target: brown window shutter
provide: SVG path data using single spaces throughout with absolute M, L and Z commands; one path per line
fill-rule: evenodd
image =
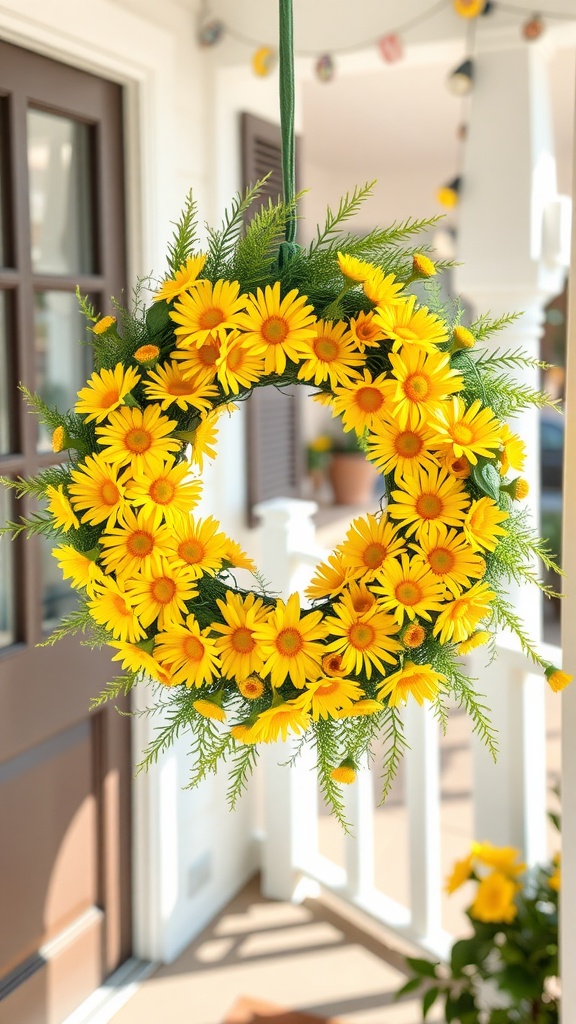
M 296 497 L 300 495 L 304 469 L 301 427 L 301 388 L 295 387 L 279 389 L 273 387 L 257 388 L 246 402 L 247 458 L 247 509 L 249 526 L 257 525 L 253 509 L 258 502 L 275 497 Z M 282 196 L 281 143 L 280 127 L 245 112 L 241 117 L 243 190 L 270 173 L 262 194 L 262 203 L 277 202 Z

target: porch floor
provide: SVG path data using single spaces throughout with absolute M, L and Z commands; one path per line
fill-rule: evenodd
M 233 1007 L 245 996 L 294 1011 L 299 1011 L 340 1024 L 421 1024 L 420 1001 L 410 996 L 398 1003 L 393 995 L 406 979 L 402 966 L 402 953 L 419 953 L 385 929 L 377 927 L 327 895 L 298 904 L 266 900 L 259 892 L 259 880 L 255 877 L 172 965 L 160 967 L 140 988 L 130 1001 L 112 1018 L 111 1024 L 186 1024 L 273 1024 L 278 1018 L 262 1014 L 232 1016 Z M 430 1014 L 427 1021 L 438 1022 L 442 1016 Z M 284 1020 L 299 1024 L 296 1016 Z

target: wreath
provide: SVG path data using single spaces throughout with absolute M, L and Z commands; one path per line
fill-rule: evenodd
M 469 709 L 475 728 L 495 751 L 491 723 L 460 659 L 479 644 L 494 646 L 495 631 L 507 626 L 557 689 L 570 678 L 542 660 L 505 595 L 510 581 L 537 583 L 534 558 L 555 569 L 546 545 L 534 534 L 523 509 L 525 445 L 503 420 L 529 405 L 543 406 L 549 398 L 514 379 L 514 369 L 539 365 L 520 352 L 483 347 L 510 319 L 480 318 L 466 328 L 458 302 L 441 303 L 434 280 L 441 267 L 409 243 L 429 222 L 408 222 L 358 237 L 343 227 L 372 189 L 370 184 L 345 197 L 306 249 L 282 242 L 295 207 L 286 201 L 260 208 L 245 230 L 246 213 L 261 192 L 261 184 L 234 200 L 219 230 L 210 230 L 204 253 L 198 250 L 195 206 L 190 194 L 168 250 L 168 273 L 147 307 L 140 285 L 130 310 L 117 306 L 117 316 L 99 316 L 86 299 L 79 298 L 90 329 L 95 368 L 70 412 L 61 412 L 22 389 L 66 460 L 31 479 L 3 480 L 19 495 L 45 499 L 45 509 L 7 525 L 11 533 L 41 533 L 56 540 L 53 556 L 79 596 L 79 606 L 56 630 L 51 639 L 82 631 L 86 645 L 110 645 L 123 671 L 94 703 L 118 697 L 142 678 L 155 685 L 163 722 L 143 759 L 150 764 L 185 727 L 192 732 L 193 784 L 226 759 L 230 764 L 232 806 L 254 767 L 259 745 L 294 736 L 315 746 L 322 790 L 339 817 L 343 819 L 342 783 L 351 783 L 376 734 L 384 738 L 384 797 L 389 789 L 403 746 L 401 707 L 409 698 L 430 703 L 444 723 L 450 698 Z M 307 386 L 357 440 L 381 474 L 383 498 L 376 512 L 354 519 L 345 539 L 316 570 L 303 603 L 297 593 L 284 600 L 268 590 L 251 560 L 212 516 L 197 518 L 204 461 L 215 457 L 218 422 L 257 388 Z M 238 585 L 239 569 L 253 573 L 249 586 Z M 424 281 L 426 306 L 411 287 Z

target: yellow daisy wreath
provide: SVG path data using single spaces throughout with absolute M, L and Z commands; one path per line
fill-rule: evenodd
M 432 702 L 443 720 L 449 697 L 468 708 L 478 732 L 492 745 L 491 728 L 460 657 L 508 626 L 558 689 L 559 672 L 541 660 L 505 597 L 510 580 L 535 582 L 534 556 L 551 566 L 548 551 L 534 535 L 519 502 L 528 490 L 521 476 L 525 445 L 503 420 L 530 404 L 544 405 L 547 397 L 514 380 L 514 368 L 536 365 L 520 353 L 485 349 L 484 341 L 509 321 L 483 318 L 464 328 L 458 303 L 441 308 L 432 280 L 438 269 L 428 256 L 409 247 L 410 236 L 427 225 L 413 222 L 358 237 L 339 227 L 371 192 L 369 185 L 345 197 L 308 248 L 296 248 L 283 260 L 281 241 L 291 209 L 283 203 L 263 208 L 244 231 L 245 214 L 260 188 L 236 198 L 220 231 L 211 231 L 205 253 L 195 251 L 195 208 L 190 196 L 169 250 L 169 272 L 147 309 L 137 292 L 134 310 L 100 318 L 86 300 L 80 300 L 91 329 L 95 368 L 69 413 L 47 408 L 37 395 L 26 395 L 67 460 L 29 480 L 3 480 L 19 494 L 45 498 L 45 510 L 8 526 L 11 533 L 40 532 L 57 540 L 53 553 L 64 575 L 79 592 L 80 607 L 53 634 L 84 631 L 90 644 L 111 646 L 123 670 L 96 702 L 128 691 L 140 678 L 152 683 L 169 715 L 144 760 L 153 760 L 186 725 L 192 732 L 195 783 L 222 759 L 230 761 L 232 805 L 252 769 L 259 744 L 295 735 L 316 745 L 322 789 L 338 815 L 343 816 L 339 784 L 351 782 L 376 733 L 385 739 L 384 795 L 390 784 L 403 743 L 399 708 L 409 699 Z M 382 473 L 381 510 L 354 520 L 343 543 L 317 569 L 302 607 L 298 593 L 284 601 L 268 592 L 256 573 L 252 591 L 237 586 L 234 569 L 257 569 L 213 517 L 195 518 L 204 461 L 215 457 L 218 418 L 260 386 L 310 385 L 347 432 L 355 432 L 368 457 Z M 416 280 L 427 281 L 428 306 L 409 289 Z

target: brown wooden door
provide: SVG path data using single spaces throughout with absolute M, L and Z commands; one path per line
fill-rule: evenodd
M 0 1024 L 58 1024 L 130 954 L 130 722 L 111 709 L 88 715 L 89 702 L 111 676 L 110 659 L 70 638 L 46 649 L 36 646 L 75 604 L 75 596 L 63 582 L 47 542 L 37 539 L 0 542 Z M 62 457 L 52 454 L 50 440 L 26 410 L 16 387 L 20 380 L 54 406 L 69 407 L 89 368 L 86 347 L 78 344 L 85 330 L 74 295 L 76 284 L 108 313 L 108 294 L 122 298 L 125 276 L 122 158 L 122 98 L 119 86 L 0 42 L 0 473 L 13 477 L 32 474 Z M 25 508 L 14 509 L 8 493 L 0 488 L 0 517 L 12 518 Z

